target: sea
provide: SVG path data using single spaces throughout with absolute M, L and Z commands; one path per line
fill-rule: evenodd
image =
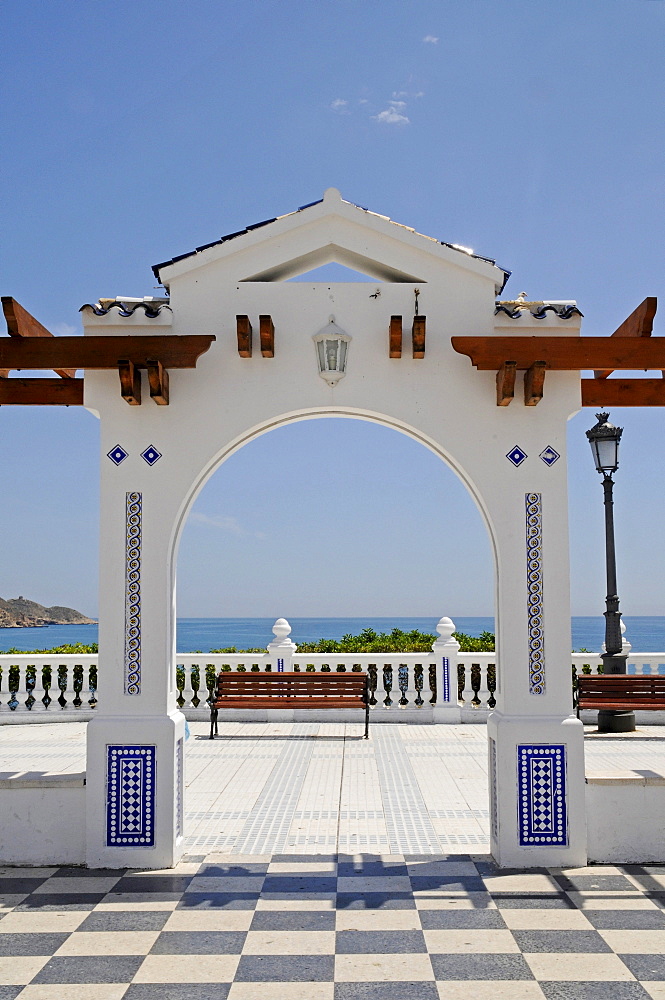
M 178 618 L 177 623 L 177 653 L 206 652 L 219 648 L 234 647 L 240 650 L 255 647 L 264 648 L 272 638 L 273 618 Z M 321 639 L 340 639 L 347 634 L 356 634 L 369 627 L 380 633 L 398 628 L 404 631 L 416 630 L 436 635 L 437 618 L 419 617 L 392 618 L 382 617 L 318 618 L 293 618 L 289 619 L 292 640 L 296 643 L 315 642 Z M 73 643 L 89 644 L 97 641 L 98 629 L 96 624 L 86 625 L 52 625 L 29 628 L 0 628 L 0 653 L 12 649 L 28 652 Z M 628 616 L 623 618 L 626 629 L 625 637 L 636 652 L 665 652 L 665 616 Z M 572 650 L 599 651 L 604 640 L 604 618 L 600 616 L 571 618 Z M 454 618 L 457 631 L 476 636 L 485 631 L 494 632 L 494 617 L 460 617 Z

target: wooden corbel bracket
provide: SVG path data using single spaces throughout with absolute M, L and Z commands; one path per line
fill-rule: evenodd
M 273 321 L 270 315 L 259 315 L 259 326 L 261 353 L 263 357 L 274 357 L 274 343 L 275 333 Z
M 402 340 L 403 336 L 402 319 L 402 315 L 392 315 L 390 320 L 389 331 L 389 357 L 394 359 L 402 357 Z
M 118 363 L 118 369 L 120 381 L 122 398 L 130 405 L 137 406 L 141 405 L 141 378 L 140 371 L 131 360 L 120 360 Z
M 545 372 L 547 368 L 547 362 L 540 360 L 535 362 L 525 371 L 524 382 L 524 402 L 525 406 L 534 406 L 538 404 L 543 397 Z
M 514 361 L 505 361 L 501 366 L 497 372 L 496 378 L 497 396 L 497 406 L 508 406 L 514 397 L 514 392 L 517 363 Z
M 159 405 L 169 405 L 169 374 L 160 361 L 147 360 L 146 365 L 150 390 L 150 395 L 154 402 Z
M 416 315 L 413 320 L 412 331 L 413 355 L 413 359 L 423 359 L 425 356 L 426 316 Z

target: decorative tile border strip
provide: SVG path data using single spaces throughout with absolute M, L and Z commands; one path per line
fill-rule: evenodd
M 497 798 L 497 766 L 496 741 L 490 737 L 489 740 L 489 786 L 490 808 L 490 826 L 493 837 L 498 841 L 498 821 Z
M 140 695 L 141 691 L 141 579 L 142 505 L 142 494 L 137 492 L 127 492 L 126 497 L 126 558 L 125 581 L 125 622 L 124 689 L 126 695 Z
M 443 694 L 443 701 L 449 703 L 451 699 L 450 668 L 449 657 L 442 657 L 442 672 Z
M 108 745 L 107 750 L 107 847 L 154 847 L 154 787 L 156 747 L 152 745 Z
M 534 695 L 544 695 L 546 690 L 545 673 L 543 612 L 542 522 L 542 495 L 538 493 L 527 493 L 525 497 L 526 513 L 526 555 L 529 664 L 529 692 Z
M 175 793 L 175 806 L 176 812 L 175 821 L 175 832 L 176 838 L 182 837 L 184 828 L 184 738 L 180 737 L 176 743 L 176 755 L 175 780 L 176 784 Z
M 564 847 L 568 845 L 566 797 L 566 745 L 525 744 L 517 746 L 518 764 L 518 802 L 519 842 L 521 846 L 547 845 Z

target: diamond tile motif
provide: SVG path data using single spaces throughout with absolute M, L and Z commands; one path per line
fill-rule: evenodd
M 508 459 L 515 467 L 519 467 L 528 456 L 519 445 L 515 445 L 506 455 Z
M 119 443 L 107 453 L 107 456 L 117 467 L 128 457 L 128 453 Z
M 518 745 L 518 788 L 519 838 L 521 846 L 544 844 L 555 846 L 567 846 L 568 842 L 566 810 L 565 755 L 565 745 L 546 745 Z
M 154 770 L 156 749 L 154 745 L 142 746 L 108 745 L 107 750 L 107 846 L 131 846 L 154 847 Z
M 152 467 L 163 455 L 152 445 L 149 445 L 141 454 L 141 456 L 148 465 Z
M 560 457 L 560 455 L 553 447 L 549 446 L 541 452 L 539 456 L 542 461 L 550 468 Z

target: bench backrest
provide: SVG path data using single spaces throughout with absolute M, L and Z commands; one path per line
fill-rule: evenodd
M 218 700 L 226 698 L 272 698 L 286 697 L 291 698 L 308 697 L 336 699 L 341 698 L 352 698 L 365 699 L 367 687 L 367 674 L 363 672 L 346 673 L 298 672 L 293 671 L 280 673 L 228 671 L 220 673 L 217 678 L 216 694 Z
M 654 675 L 603 674 L 605 675 L 578 675 L 578 697 L 606 698 L 614 700 L 620 697 L 665 697 L 665 676 Z

